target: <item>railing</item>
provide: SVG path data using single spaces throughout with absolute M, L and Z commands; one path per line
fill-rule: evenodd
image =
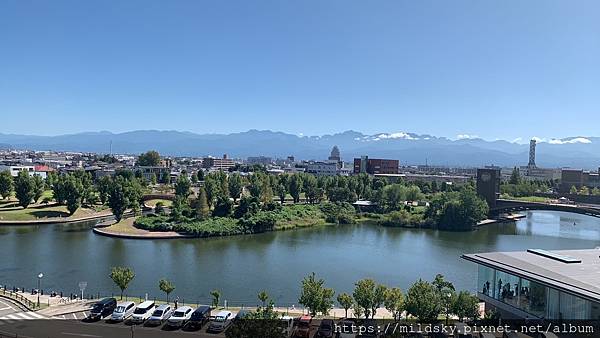
M 29 310 L 32 310 L 38 308 L 37 303 L 34 302 L 25 297 L 17 292 L 14 292 L 3 287 L 1 288 L 0 289 L 0 295 L 1 295 L 6 298 L 13 300 L 17 302 Z

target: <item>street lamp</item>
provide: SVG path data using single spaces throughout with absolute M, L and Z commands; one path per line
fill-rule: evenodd
M 449 316 L 449 312 L 450 302 L 452 297 L 452 293 L 448 292 L 446 296 L 447 296 L 448 300 L 447 299 L 446 310 L 446 326 L 448 326 Z
M 44 276 L 43 273 L 39 273 L 37 277 L 38 277 L 38 282 L 37 299 L 37 306 L 40 307 L 40 298 L 41 284 L 41 280 L 43 277 Z

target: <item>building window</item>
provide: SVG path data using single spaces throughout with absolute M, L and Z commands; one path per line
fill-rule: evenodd
M 495 274 L 495 270 L 479 264 L 478 271 L 478 284 L 479 292 L 485 295 L 493 298 L 495 289 L 494 284 L 495 279 L 494 274 Z
M 530 281 L 526 279 L 521 279 L 522 296 L 521 305 L 520 307 L 524 310 L 538 317 L 546 317 L 546 307 L 548 295 L 548 288 L 536 282 Z
M 591 302 L 581 298 L 562 292 L 560 294 L 560 319 L 573 320 L 582 320 L 591 319 L 591 310 L 592 306 Z
M 495 299 L 499 300 L 503 302 L 511 305 L 515 307 L 519 307 L 520 285 L 520 281 L 519 277 L 500 271 L 496 271 L 495 294 Z

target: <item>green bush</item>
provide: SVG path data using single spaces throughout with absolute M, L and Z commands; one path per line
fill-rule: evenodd
M 385 215 L 379 220 L 379 224 L 390 227 L 420 227 L 423 223 L 423 218 L 422 214 L 413 214 L 405 210 L 398 210 Z
M 356 214 L 354 207 L 350 203 L 344 202 L 339 203 L 325 203 L 320 205 L 320 210 L 324 213 L 326 222 L 340 224 L 349 224 L 354 223 Z

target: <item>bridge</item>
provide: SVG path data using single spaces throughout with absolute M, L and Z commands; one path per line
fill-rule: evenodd
M 600 218 L 600 205 L 578 204 L 565 204 L 553 203 L 533 202 L 517 200 L 503 199 L 498 199 L 494 208 L 490 208 L 490 215 L 497 215 L 502 213 L 506 213 L 529 210 L 547 210 L 568 212 L 582 214 Z

